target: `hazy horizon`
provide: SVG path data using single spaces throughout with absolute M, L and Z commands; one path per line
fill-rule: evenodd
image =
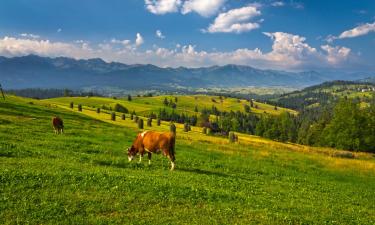
M 193 68 L 232 64 L 249 66 L 262 69 L 293 71 L 306 71 L 310 70 L 323 71 L 374 72 L 375 68 L 371 60 L 375 57 L 374 47 L 375 43 L 375 24 L 374 20 L 375 4 L 369 0 L 359 2 L 355 1 L 336 2 L 316 1 L 245 1 L 214 0 L 209 1 L 186 0 L 136 1 L 56 1 L 36 0 L 34 1 L 4 1 L 0 3 L 0 55 L 8 57 L 21 56 L 32 54 L 49 57 L 68 57 L 77 59 L 100 58 L 108 62 L 119 62 L 127 64 L 151 64 L 161 67 L 184 67 Z

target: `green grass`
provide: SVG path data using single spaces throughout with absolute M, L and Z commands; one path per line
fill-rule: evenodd
M 45 102 L 14 97 L 9 97 L 7 101 L 0 101 L 0 224 L 250 224 L 254 223 L 273 224 L 375 224 L 375 158 L 371 154 L 357 153 L 355 159 L 338 158 L 328 155 L 329 149 L 320 149 L 274 142 L 251 136 L 241 135 L 239 144 L 229 144 L 226 139 L 202 135 L 194 127 L 193 132 L 182 133 L 180 126 L 177 134 L 176 153 L 176 171 L 170 172 L 168 160 L 160 155 L 154 155 L 152 165 L 127 162 L 125 150 L 130 144 L 138 131 L 130 120 L 110 122 L 106 115 L 97 115 L 85 109 L 82 114 L 51 105 Z M 64 118 L 65 130 L 64 135 L 54 135 L 51 125 L 51 118 L 54 114 Z M 151 128 L 162 130 L 168 129 L 166 122 L 160 127 Z
M 90 107 L 100 107 L 104 105 L 108 107 L 112 107 L 117 103 L 123 105 L 131 111 L 135 111 L 139 115 L 145 116 L 150 114 L 151 112 L 158 113 L 160 109 L 165 107 L 163 104 L 164 99 L 173 100 L 173 102 L 176 96 L 178 98 L 176 111 L 180 113 L 185 113 L 191 115 L 196 114 L 194 111 L 196 105 L 200 111 L 204 108 L 211 109 L 212 105 L 216 107 L 221 111 L 229 111 L 231 110 L 236 111 L 238 110 L 244 112 L 244 104 L 250 105 L 247 101 L 233 98 L 226 98 L 221 102 L 218 96 L 193 95 L 173 96 L 168 95 L 166 96 L 142 97 L 134 97 L 132 101 L 128 101 L 123 99 L 119 99 L 96 97 L 66 97 L 42 100 L 45 102 L 68 106 L 70 102 L 74 102 L 76 105 L 81 104 Z M 295 114 L 297 111 L 279 107 L 275 111 L 274 106 L 259 102 L 253 102 L 258 108 L 253 107 L 251 112 L 258 114 L 262 114 L 265 112 L 273 115 L 277 115 L 285 111 Z M 166 107 L 167 109 L 172 110 L 170 107 Z M 212 101 L 213 98 L 215 102 Z

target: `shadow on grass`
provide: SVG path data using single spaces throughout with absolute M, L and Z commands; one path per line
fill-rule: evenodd
M 109 160 L 93 160 L 93 164 L 100 166 L 113 167 L 118 168 L 139 170 L 139 169 L 143 170 L 144 169 L 151 168 L 151 166 L 143 164 L 144 163 L 130 163 L 126 161 L 120 161 L 116 162 Z M 252 179 L 246 178 L 242 176 L 232 175 L 214 171 L 204 170 L 197 168 L 184 168 L 178 167 L 174 170 L 195 174 L 213 176 L 224 178 L 234 179 L 246 181 L 252 181 Z
M 202 170 L 197 168 L 176 168 L 176 170 L 180 171 L 193 173 L 207 175 L 214 176 L 227 177 L 231 177 L 230 175 L 219 172 L 210 171 L 206 170 Z
M 142 163 L 124 161 L 120 161 L 104 160 L 93 160 L 93 164 L 100 166 L 112 167 L 119 168 L 137 169 L 141 169 L 148 168 L 149 166 Z
M 204 170 L 196 168 L 176 168 L 176 170 L 186 172 L 198 174 L 200 174 L 212 176 L 216 176 L 224 178 L 238 179 L 246 181 L 251 181 L 251 179 L 245 178 L 244 177 L 231 175 L 220 172 L 219 172 Z

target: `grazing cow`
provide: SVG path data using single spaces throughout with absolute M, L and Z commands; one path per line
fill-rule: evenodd
M 163 133 L 152 131 L 145 131 L 138 134 L 135 140 L 130 148 L 128 148 L 128 157 L 129 161 L 132 161 L 135 155 L 138 153 L 140 154 L 140 159 L 139 161 L 140 163 L 145 152 L 148 154 L 149 164 L 151 163 L 151 159 L 152 153 L 158 153 L 162 152 L 164 156 L 166 156 L 171 162 L 171 169 L 172 171 L 175 167 L 175 134 L 169 132 Z
M 59 134 L 63 133 L 64 126 L 63 124 L 63 120 L 61 118 L 57 117 L 53 117 L 52 121 L 53 129 L 54 127 L 55 134 Z

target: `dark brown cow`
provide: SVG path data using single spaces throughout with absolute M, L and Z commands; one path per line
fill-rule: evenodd
M 64 127 L 63 123 L 63 120 L 61 118 L 57 117 L 53 117 L 52 122 L 53 127 L 56 134 L 64 133 L 63 132 Z
M 170 132 L 164 133 L 157 132 L 153 131 L 145 131 L 138 134 L 135 140 L 130 148 L 128 148 L 128 157 L 129 161 L 132 161 L 135 155 L 138 153 L 140 154 L 140 163 L 142 160 L 142 158 L 145 152 L 148 154 L 149 164 L 151 163 L 151 159 L 152 153 L 161 153 L 168 158 L 171 162 L 171 169 L 172 171 L 175 167 L 175 134 Z

